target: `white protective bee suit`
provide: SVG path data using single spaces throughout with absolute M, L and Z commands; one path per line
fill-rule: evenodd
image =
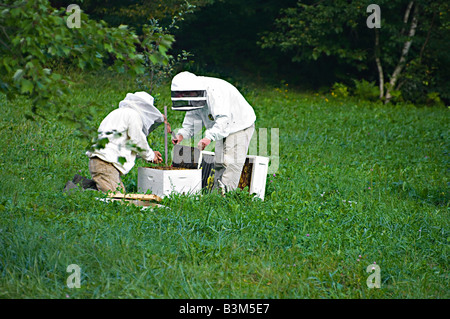
M 165 121 L 160 111 L 153 106 L 154 98 L 146 92 L 127 93 L 124 100 L 119 103 L 119 107 L 107 115 L 101 123 L 98 129 L 98 139 L 108 138 L 108 142 L 104 148 L 86 152 L 86 155 L 91 159 L 89 166 L 92 178 L 97 183 L 97 187 L 102 191 L 113 190 L 118 186 L 124 188 L 123 184 L 118 176 L 127 174 L 134 166 L 137 154 L 149 163 L 155 159 L 155 153 L 148 144 L 147 139 L 148 134 Z M 101 165 L 94 167 L 96 163 Z M 111 165 L 102 165 L 106 163 Z
M 181 72 L 174 77 L 171 85 L 173 110 L 187 111 L 182 126 L 177 133 L 185 138 L 191 138 L 205 126 L 205 138 L 212 141 L 216 141 L 215 152 L 215 187 L 225 186 L 225 192 L 238 188 L 240 178 L 247 154 L 249 145 L 255 128 L 254 124 L 256 119 L 255 113 L 252 107 L 235 87 L 226 81 L 221 79 L 196 75 L 189 72 Z

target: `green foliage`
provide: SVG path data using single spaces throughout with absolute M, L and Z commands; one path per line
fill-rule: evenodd
M 359 80 L 354 80 L 354 86 L 353 95 L 358 98 L 363 100 L 370 101 L 376 101 L 379 97 L 379 90 L 375 83 L 376 82 L 369 82 L 363 79 L 364 80 L 357 81 Z
M 175 22 L 178 23 L 183 20 L 183 12 L 190 10 L 197 10 L 202 7 L 211 4 L 216 0 L 155 0 L 151 1 L 141 0 L 85 0 L 80 3 L 82 10 L 91 16 L 95 20 L 105 20 L 110 26 L 118 26 L 126 21 L 126 24 L 135 28 L 138 34 L 141 34 L 143 25 L 147 24 L 149 20 L 157 20 L 166 26 Z M 71 0 L 51 0 L 52 6 L 57 7 L 66 7 L 75 1 Z
M 363 79 L 361 80 L 353 80 L 353 86 L 348 86 L 344 83 L 338 82 L 333 85 L 331 89 L 331 95 L 336 98 L 355 97 L 359 101 L 369 101 L 374 102 L 379 101 L 379 89 L 374 82 L 369 82 Z M 390 92 L 393 95 L 392 102 L 402 102 L 402 92 L 398 90 L 394 90 Z
M 418 24 L 415 36 L 409 40 L 408 33 L 414 13 L 410 12 L 408 23 L 403 23 L 407 1 L 378 1 L 381 11 L 381 29 L 373 30 L 366 27 L 366 20 L 369 15 L 365 10 L 372 1 L 364 0 L 338 1 L 298 1 L 297 6 L 282 10 L 279 18 L 274 21 L 275 28 L 262 34 L 260 44 L 262 48 L 276 48 L 291 55 L 293 61 L 303 62 L 318 61 L 318 65 L 333 58 L 335 66 L 330 66 L 329 72 L 339 74 L 342 80 L 364 77 L 369 83 L 378 78 L 378 70 L 375 63 L 375 58 L 378 54 L 384 71 L 385 82 L 389 80 L 398 64 L 405 70 L 400 76 L 393 90 L 398 99 L 400 92 L 405 99 L 419 103 L 423 103 L 428 93 L 435 91 L 444 96 L 448 91 L 448 54 L 440 54 L 450 49 L 448 16 L 449 10 L 447 1 L 437 1 L 421 0 L 413 2 L 419 13 L 417 14 Z M 400 62 L 400 55 L 407 40 L 413 41 L 405 62 Z M 375 31 L 379 36 L 379 48 L 375 44 Z M 340 74 L 342 67 L 345 71 Z
M 437 72 L 436 67 L 431 67 L 421 62 L 420 59 L 415 59 L 410 62 L 406 71 L 402 78 L 401 89 L 402 94 L 406 100 L 413 100 L 423 105 L 440 105 L 442 102 L 439 97 L 440 96 L 446 97 L 448 101 L 448 90 L 444 89 L 439 82 L 446 80 L 441 78 Z M 428 97 L 437 97 L 437 99 L 430 98 Z
M 334 83 L 332 87 L 332 94 L 333 96 L 342 97 L 348 97 L 349 93 L 348 88 L 345 84 L 341 83 Z
M 398 89 L 392 89 L 391 88 L 390 93 L 392 96 L 391 101 L 395 103 L 398 102 L 404 102 L 403 95 L 402 96 L 402 91 Z M 391 86 L 388 84 L 385 86 L 389 88 Z
M 343 0 L 333 1 L 333 2 L 309 4 L 298 2 L 297 7 L 285 9 L 283 9 L 279 18 L 275 20 L 276 31 L 268 31 L 262 35 L 260 44 L 264 48 L 277 47 L 284 51 L 295 52 L 292 58 L 295 61 L 311 60 L 316 60 L 323 56 L 327 56 L 334 55 L 348 63 L 355 65 L 358 69 L 364 69 L 368 66 L 365 63 L 368 54 L 364 48 L 357 45 L 354 37 L 354 33 L 357 28 L 362 22 L 361 17 L 365 15 L 366 1 L 352 1 L 349 5 L 348 1 Z
M 439 95 L 440 94 L 436 92 L 432 92 L 427 94 L 427 105 L 432 106 L 437 106 L 441 107 L 445 106 Z
M 137 87 L 154 95 L 157 100 L 159 93 L 153 93 L 155 85 L 156 87 L 167 81 L 170 77 L 174 76 L 177 70 L 188 61 L 192 54 L 183 50 L 175 58 L 167 52 L 171 45 L 175 40 L 173 35 L 169 33 L 177 27 L 175 19 L 168 27 L 161 27 L 157 20 L 150 20 L 150 26 L 144 26 L 143 30 L 144 34 L 144 42 L 148 42 L 148 46 L 156 53 L 145 59 L 144 63 L 145 69 L 144 73 L 136 77 Z M 190 6 L 186 12 L 179 12 L 180 20 L 183 14 L 192 13 Z
M 107 66 L 111 71 L 136 75 L 145 73 L 145 61 L 149 61 L 146 65 L 155 64 L 167 65 L 170 59 L 168 52 L 174 40 L 173 36 L 167 33 L 161 34 L 155 27 L 144 25 L 142 38 L 138 37 L 134 31 L 125 25 L 110 27 L 103 21 L 92 21 L 85 13 L 80 14 L 80 28 L 69 28 L 66 22 L 71 12 L 66 13 L 64 9 L 53 9 L 47 0 L 25 1 L 9 0 L 0 5 L 3 9 L 0 15 L 0 55 L 2 59 L 0 66 L 0 89 L 10 100 L 20 95 L 28 97 L 32 102 L 32 113 L 44 116 L 50 116 L 69 121 L 75 122 L 82 132 L 91 130 L 85 125 L 85 119 L 91 117 L 96 108 L 94 104 L 83 107 L 75 107 L 69 103 L 68 95 L 73 93 L 74 79 L 80 70 L 94 70 Z

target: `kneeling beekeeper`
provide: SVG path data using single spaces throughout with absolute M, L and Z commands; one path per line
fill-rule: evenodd
M 110 191 L 114 192 L 119 191 L 125 192 L 125 187 L 120 177 L 126 174 L 134 167 L 137 154 L 146 161 L 156 163 L 162 162 L 162 156 L 160 152 L 152 150 L 147 141 L 147 136 L 157 127 L 166 120 L 160 112 L 154 105 L 154 98 L 146 92 L 127 93 L 124 100 L 119 103 L 119 107 L 107 115 L 101 123 L 98 129 L 98 141 L 107 137 L 108 141 L 104 148 L 100 148 L 94 144 L 94 150 L 85 153 L 90 158 L 89 163 L 89 170 L 93 180 L 96 184 L 98 189 L 104 192 Z
M 177 133 L 176 137 L 172 140 L 173 144 L 178 144 L 185 138 L 191 138 L 205 126 L 205 137 L 197 143 L 201 151 L 213 141 L 216 141 L 215 150 L 215 164 L 214 188 L 218 188 L 225 192 L 232 191 L 238 187 L 242 171 L 246 158 L 250 142 L 255 129 L 254 123 L 256 118 L 253 108 L 233 85 L 221 79 L 196 75 L 189 72 L 181 72 L 174 77 L 171 84 L 172 110 L 187 111 L 181 128 Z

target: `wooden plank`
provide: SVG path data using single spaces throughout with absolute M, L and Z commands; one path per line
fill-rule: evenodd
M 128 194 L 116 193 L 112 193 L 114 194 L 110 194 L 109 197 L 119 199 L 141 200 L 145 201 L 149 201 L 153 200 L 159 202 L 163 200 L 158 196 L 153 194 Z
M 154 202 L 139 200 L 125 200 L 117 198 L 109 198 L 106 200 L 111 201 L 117 201 L 126 204 L 132 204 L 136 206 L 143 207 L 161 207 L 166 208 L 166 207 L 160 204 Z

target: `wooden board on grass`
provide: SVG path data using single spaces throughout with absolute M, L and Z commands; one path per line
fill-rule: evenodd
M 160 202 L 162 201 L 161 197 L 158 196 L 153 194 L 126 194 L 118 193 L 114 193 L 109 195 L 109 197 L 116 199 L 136 200 L 145 201 L 155 201 Z

